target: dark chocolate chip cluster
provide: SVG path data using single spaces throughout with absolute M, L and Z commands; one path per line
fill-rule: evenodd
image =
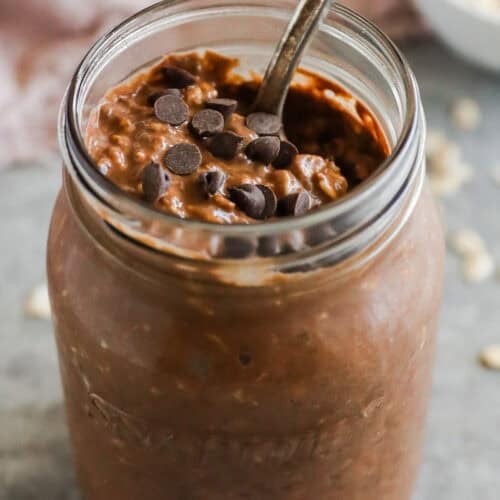
M 298 151 L 295 145 L 279 137 L 282 130 L 282 123 L 279 117 L 270 113 L 255 112 L 246 116 L 246 126 L 260 136 L 244 146 L 245 138 L 232 131 L 224 129 L 228 120 L 238 107 L 238 101 L 231 99 L 217 98 L 207 100 L 204 108 L 193 115 L 189 124 L 189 130 L 196 139 L 202 140 L 203 144 L 212 155 L 223 160 L 229 161 L 242 151 L 252 161 L 282 169 L 289 167 Z M 227 189 L 227 197 L 248 216 L 255 219 L 265 219 L 275 216 L 303 215 L 311 209 L 311 198 L 307 192 L 295 193 L 278 200 L 274 192 L 267 186 L 259 184 L 245 184 Z M 188 122 L 191 114 L 188 104 L 184 101 L 181 90 L 195 84 L 198 78 L 185 70 L 172 66 L 164 66 L 162 70 L 165 83 L 169 88 L 162 92 L 156 92 L 148 97 L 147 104 L 153 107 L 157 119 L 172 126 L 177 127 Z M 193 143 L 180 143 L 171 147 L 164 156 L 163 163 L 170 173 L 182 176 L 190 175 L 196 172 L 202 164 L 202 153 L 199 146 Z M 169 173 L 156 163 L 150 163 L 143 171 L 143 190 L 145 199 L 149 202 L 155 203 L 165 194 L 170 185 Z M 200 187 L 206 196 L 213 196 L 222 191 L 227 177 L 225 173 L 218 170 L 201 173 L 199 180 Z

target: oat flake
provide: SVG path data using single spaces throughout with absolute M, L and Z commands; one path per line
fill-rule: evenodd
M 483 281 L 491 277 L 495 271 L 495 264 L 491 255 L 484 251 L 466 257 L 462 263 L 462 271 L 464 279 L 469 282 L 475 283 Z
M 493 370 L 500 370 L 500 345 L 491 345 L 483 350 L 479 358 L 482 365 L 487 368 Z
M 445 135 L 441 130 L 433 129 L 429 129 L 427 133 L 426 144 L 426 153 L 427 157 L 431 157 L 435 155 L 447 141 Z
M 24 309 L 26 316 L 31 318 L 49 320 L 51 317 L 51 310 L 47 284 L 42 284 L 35 287 L 30 293 L 26 300 Z
M 474 100 L 470 98 L 460 98 L 453 105 L 451 113 L 451 119 L 453 124 L 458 128 L 465 131 L 471 131 L 477 129 L 480 125 L 482 114 L 479 104 Z
M 478 233 L 471 229 L 463 228 L 452 233 L 449 238 L 449 245 L 453 252 L 462 257 L 473 256 L 476 254 L 485 252 L 485 243 Z
M 472 179 L 473 175 L 473 169 L 465 163 L 462 157 L 462 152 L 458 144 L 448 140 L 441 131 L 431 130 L 428 135 L 426 148 L 427 166 L 427 171 L 431 187 L 435 194 L 441 196 L 445 196 L 454 194 L 466 183 Z

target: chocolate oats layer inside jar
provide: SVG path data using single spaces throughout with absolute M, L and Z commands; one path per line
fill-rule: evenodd
M 109 91 L 90 117 L 86 138 L 87 147 L 99 170 L 124 190 L 152 204 L 159 209 L 178 217 L 227 224 L 253 223 L 269 219 L 305 214 L 323 205 L 336 201 L 372 174 L 389 155 L 389 146 L 379 125 L 367 108 L 335 83 L 305 70 L 300 72 L 299 81 L 292 85 L 285 106 L 283 122 L 274 115 L 252 111 L 251 107 L 260 83 L 260 77 L 245 79 L 234 71 L 239 62 L 213 52 L 169 55 L 153 67 Z

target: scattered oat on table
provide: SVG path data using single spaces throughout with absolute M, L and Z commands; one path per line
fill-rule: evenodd
M 483 281 L 491 277 L 495 272 L 495 262 L 484 241 L 480 235 L 472 229 L 468 228 L 463 228 L 453 232 L 448 236 L 447 241 L 449 249 L 455 253 L 461 260 L 461 268 L 463 277 L 467 282 L 474 283 Z
M 474 100 L 470 98 L 460 98 L 454 102 L 451 112 L 451 120 L 456 128 L 466 131 L 472 131 L 478 128 L 481 122 L 482 113 L 479 104 Z
M 450 167 L 448 172 L 435 175 L 431 174 L 429 177 L 431 187 L 434 193 L 439 196 L 447 196 L 455 194 L 461 189 L 463 185 L 470 181 L 472 177 L 472 169 L 467 165 L 463 164 L 460 164 Z
M 482 11 L 489 14 L 498 14 L 500 11 L 500 0 L 465 0 L 465 3 L 471 7 Z
M 451 250 L 460 257 L 465 257 L 486 252 L 486 247 L 485 242 L 477 232 L 468 228 L 462 228 L 450 234 L 448 240 Z
M 427 171 L 431 187 L 436 194 L 440 196 L 447 196 L 455 193 L 466 183 L 473 178 L 473 171 L 471 167 L 465 163 L 462 157 L 462 152 L 457 144 L 448 140 L 444 135 L 443 132 L 430 129 L 428 133 L 426 148 L 427 164 Z
M 443 132 L 440 130 L 430 128 L 427 133 L 426 144 L 426 155 L 428 158 L 434 156 L 441 148 L 441 147 L 447 143 L 447 140 Z
M 463 277 L 467 282 L 476 283 L 484 281 L 494 275 L 495 271 L 495 263 L 493 257 L 486 251 L 475 253 L 465 257 L 462 262 L 462 273 Z
M 26 315 L 31 318 L 49 320 L 51 317 L 51 311 L 47 284 L 42 284 L 35 287 L 30 293 L 26 300 L 24 310 Z
M 458 165 L 462 163 L 462 153 L 457 143 L 446 140 L 441 143 L 429 157 L 429 166 L 431 173 L 436 175 L 441 174 L 447 174 L 450 170 L 450 166 Z
M 493 370 L 500 370 L 500 345 L 491 345 L 483 350 L 479 357 L 481 364 L 486 368 Z

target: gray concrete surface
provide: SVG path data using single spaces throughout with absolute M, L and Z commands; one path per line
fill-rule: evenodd
M 24 318 L 22 307 L 23 300 L 32 287 L 44 280 L 44 250 L 50 211 L 60 182 L 59 164 L 56 160 L 50 164 L 18 167 L 0 173 L 0 500 L 73 500 L 78 497 L 70 461 L 60 402 L 61 398 L 56 359 L 50 323 Z M 500 342 L 500 282 L 491 281 L 473 286 L 464 284 L 460 278 L 457 260 L 450 256 L 447 263 L 446 295 L 438 347 L 434 387 L 424 460 L 415 500 L 499 500 L 500 494 L 500 374 L 486 371 L 476 362 L 478 352 L 486 345 Z M 443 202 L 445 224 L 448 229 L 471 226 L 482 233 L 496 257 L 500 260 L 500 190 L 494 187 L 488 177 L 489 167 L 500 162 L 500 78 L 464 64 L 438 45 L 427 42 L 405 49 L 421 83 L 424 101 L 431 126 L 444 128 L 463 145 L 466 157 L 476 169 L 477 179 L 455 196 Z M 446 114 L 453 98 L 470 95 L 480 102 L 484 112 L 483 125 L 473 135 L 452 131 Z

